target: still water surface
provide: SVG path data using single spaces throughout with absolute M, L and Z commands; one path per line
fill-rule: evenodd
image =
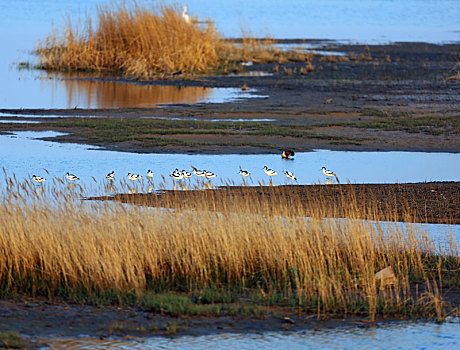
M 217 177 L 207 182 L 205 187 L 213 187 L 225 184 L 243 185 L 242 179 L 238 172 L 240 166 L 251 172 L 251 177 L 246 181 L 246 185 L 268 184 L 268 179 L 263 170 L 264 164 L 275 170 L 280 174 L 271 178 L 273 185 L 292 184 L 318 184 L 335 182 L 322 174 L 321 167 L 325 165 L 335 171 L 342 183 L 398 183 L 432 181 L 460 181 L 460 154 L 411 152 L 347 152 L 318 150 L 314 152 L 298 152 L 293 160 L 283 160 L 279 154 L 251 155 L 234 154 L 226 155 L 192 154 L 145 154 L 110 151 L 85 145 L 44 141 L 39 138 L 58 136 L 62 134 L 53 131 L 41 132 L 26 131 L 7 135 L 0 135 L 0 153 L 1 165 L 9 176 L 15 175 L 18 180 L 30 179 L 33 174 L 48 178 L 43 187 L 52 186 L 52 180 L 58 178 L 67 182 L 65 175 L 67 171 L 80 177 L 78 184 L 83 185 L 82 196 L 101 195 L 110 195 L 120 192 L 151 192 L 164 188 L 186 188 L 204 187 L 195 176 L 189 181 L 174 182 L 169 176 L 175 168 L 192 171 L 191 166 L 215 172 Z M 417 224 L 413 227 L 419 232 L 425 232 L 445 245 L 451 232 L 460 243 L 460 225 Z M 106 188 L 105 174 L 115 171 L 116 180 L 114 186 Z M 140 181 L 132 182 L 127 180 L 127 172 L 144 176 Z M 281 171 L 288 170 L 294 173 L 297 178 L 297 182 L 287 179 Z M 149 169 L 154 172 L 154 178 L 150 182 L 146 175 Z M 0 178 L 0 186 L 4 185 L 4 180 Z M 393 225 L 393 223 L 382 223 L 382 225 Z M 400 229 L 406 229 L 403 223 Z
M 52 349 L 156 349 L 182 349 L 186 350 L 203 349 L 211 347 L 216 350 L 225 349 L 367 349 L 458 349 L 460 342 L 460 326 L 458 320 L 452 323 L 437 324 L 420 322 L 397 323 L 377 325 L 366 328 L 356 327 L 345 327 L 315 331 L 311 330 L 296 332 L 278 332 L 231 334 L 221 334 L 204 336 L 162 337 L 149 338 L 139 341 L 128 341 L 112 339 L 101 340 L 93 338 L 56 338 L 43 340 L 51 344 Z
M 404 0 L 369 0 L 365 1 L 355 0 L 288 1 L 260 0 L 247 1 L 241 0 L 223 1 L 199 0 L 188 0 L 178 3 L 188 5 L 190 13 L 201 18 L 212 18 L 220 32 L 227 37 L 241 37 L 241 29 L 249 27 L 255 36 L 264 36 L 268 34 L 276 38 L 320 38 L 354 42 L 426 41 L 435 43 L 460 40 L 460 0 Z M 97 82 L 66 80 L 64 75 L 57 75 L 17 68 L 19 62 L 37 62 L 29 53 L 53 28 L 59 28 L 65 21 L 66 15 L 71 14 L 75 22 L 94 10 L 96 4 L 111 2 L 102 0 L 57 0 L 10 0 L 0 2 L 0 43 L 2 50 L 0 57 L 0 108 L 94 108 L 143 107 L 164 103 L 222 102 L 252 96 L 252 92 L 243 94 L 237 90 L 165 87 L 122 84 L 115 82 Z
M 415 152 L 352 152 L 320 150 L 313 152 L 298 152 L 293 160 L 283 160 L 279 154 L 251 154 L 247 155 L 235 154 L 221 155 L 199 154 L 144 154 L 103 150 L 97 147 L 85 145 L 44 141 L 39 138 L 58 136 L 62 134 L 51 131 L 41 132 L 24 131 L 6 135 L 0 135 L 0 153 L 1 165 L 10 174 L 14 174 L 19 178 L 30 178 L 32 174 L 45 176 L 44 168 L 49 171 L 49 177 L 62 177 L 68 171 L 80 177 L 83 184 L 93 182 L 92 177 L 102 180 L 107 173 L 113 170 L 117 179 L 125 178 L 128 172 L 141 174 L 145 177 L 147 170 L 151 169 L 154 173 L 154 181 L 160 181 L 162 176 L 167 177 L 175 168 L 191 170 L 191 165 L 214 172 L 218 176 L 211 181 L 217 185 L 225 181 L 241 184 L 242 180 L 238 172 L 240 167 L 251 172 L 251 177 L 247 184 L 257 185 L 259 181 L 269 181 L 262 168 L 265 164 L 280 174 L 271 178 L 274 185 L 296 183 L 285 177 L 282 171 L 287 170 L 295 174 L 298 184 L 306 184 L 323 183 L 326 179 L 321 170 L 322 165 L 335 171 L 342 183 L 399 183 L 433 181 L 460 181 L 460 154 Z

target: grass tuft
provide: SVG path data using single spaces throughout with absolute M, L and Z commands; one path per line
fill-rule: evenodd
M 11 332 L 0 332 L 0 347 L 10 349 L 10 348 L 15 349 L 19 349 L 23 348 L 27 345 L 26 344 L 22 336 L 17 332 L 9 331 Z
M 263 63 L 274 62 L 281 64 L 291 61 L 300 62 L 308 61 L 313 57 L 313 53 L 301 53 L 294 51 L 284 51 L 278 48 L 270 38 L 259 39 L 253 38 L 249 31 L 243 31 L 243 40 L 228 40 L 219 35 L 210 20 L 188 22 L 183 19 L 181 9 L 176 5 L 164 4 L 156 6 L 140 5 L 137 1 L 115 2 L 111 4 L 97 6 L 94 20 L 89 14 L 83 24 L 77 22 L 69 15 L 63 28 L 56 30 L 39 43 L 36 52 L 40 58 L 40 68 L 52 71 L 108 72 L 141 79 L 156 78 L 169 78 L 180 74 L 180 78 L 203 73 L 224 74 L 241 69 L 240 63 L 245 62 Z M 307 71 L 313 66 L 307 64 Z

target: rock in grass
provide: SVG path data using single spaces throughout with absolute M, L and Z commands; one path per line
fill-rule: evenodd
M 381 282 L 381 286 L 394 285 L 396 282 L 396 278 L 393 270 L 391 266 L 385 268 L 381 270 L 375 274 L 375 278 L 376 280 Z

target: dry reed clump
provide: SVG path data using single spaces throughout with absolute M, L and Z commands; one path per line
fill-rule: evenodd
M 456 71 L 457 72 L 453 74 L 446 78 L 446 80 L 455 80 L 460 81 L 460 60 L 457 59 L 457 62 L 454 67 L 449 71 L 454 72 Z
M 200 210 L 174 211 L 124 205 L 80 201 L 74 190 L 70 190 L 57 183 L 37 191 L 31 183 L 17 183 L 9 178 L 7 190 L 2 194 L 0 208 L 0 286 L 2 295 L 21 294 L 71 297 L 82 293 L 99 295 L 110 290 L 119 295 L 128 291 L 140 297 L 147 292 L 191 292 L 208 288 L 254 294 L 262 300 L 268 296 L 278 295 L 296 300 L 299 309 L 320 315 L 337 314 L 361 314 L 371 316 L 389 313 L 406 314 L 415 310 L 423 301 L 422 297 L 411 295 L 411 283 L 433 279 L 428 268 L 437 261 L 439 266 L 452 259 L 458 265 L 458 252 L 454 246 L 448 253 L 443 252 L 424 234 L 411 229 L 404 232 L 396 225 L 387 227 L 368 221 L 357 220 L 357 203 L 346 203 L 348 219 L 333 220 L 324 218 L 320 200 L 312 202 L 311 219 L 303 217 L 304 210 L 297 206 L 298 198 L 290 198 L 289 204 L 278 211 L 289 212 L 289 216 L 272 216 L 272 206 L 284 206 L 283 193 L 279 188 L 279 198 L 272 198 L 269 203 L 257 196 L 245 198 L 241 205 L 247 211 L 238 213 L 227 210 L 212 212 Z M 397 281 L 388 288 L 380 288 L 374 274 L 388 265 L 393 268 Z M 441 297 L 437 290 L 430 302 L 440 315 Z M 212 201 L 212 191 L 202 191 L 202 200 Z
M 62 29 L 53 33 L 40 42 L 36 51 L 40 57 L 40 65 L 43 69 L 59 71 L 79 71 L 112 72 L 137 78 L 168 77 L 175 73 L 188 74 L 216 72 L 225 73 L 240 69 L 237 64 L 243 62 L 277 62 L 281 64 L 291 61 L 298 62 L 311 61 L 313 53 L 302 53 L 295 51 L 284 51 L 278 48 L 270 38 L 258 39 L 253 38 L 249 31 L 243 31 L 242 41 L 225 40 L 217 33 L 211 21 L 200 21 L 186 22 L 177 6 L 162 4 L 158 8 L 141 6 L 135 1 L 131 3 L 116 3 L 112 5 L 98 6 L 95 21 L 89 15 L 83 25 L 75 25 L 70 16 Z
M 49 36 L 39 44 L 38 52 L 40 56 L 40 64 L 44 69 L 53 70 L 66 70 L 117 71 L 129 76 L 146 77 L 161 73 L 206 71 L 211 65 L 217 64 L 216 43 L 220 39 L 212 25 L 201 28 L 197 23 L 187 23 L 182 17 L 178 7 L 167 5 L 160 5 L 158 11 L 153 8 L 141 7 L 135 1 L 131 7 L 121 3 L 114 5 L 98 6 L 97 11 L 97 23 L 94 27 L 90 16 L 82 28 L 73 25 L 69 16 L 63 31 Z

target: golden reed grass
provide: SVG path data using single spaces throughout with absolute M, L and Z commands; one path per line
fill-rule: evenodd
M 264 296 L 277 294 L 297 298 L 299 304 L 320 316 L 333 313 L 374 315 L 387 312 L 408 313 L 427 299 L 427 294 L 414 294 L 411 288 L 414 283 L 431 285 L 431 280 L 437 280 L 437 286 L 442 285 L 440 272 L 445 262 L 453 259 L 458 270 L 459 257 L 454 238 L 446 252 L 425 234 L 409 227 L 404 233 L 398 225 L 385 225 L 351 218 L 336 220 L 322 218 L 321 201 L 313 202 L 309 212 L 317 213 L 309 219 L 297 216 L 294 197 L 291 205 L 273 198 L 268 206 L 261 196 L 241 197 L 241 204 L 248 212 L 192 210 L 175 210 L 123 205 L 117 202 L 81 201 L 76 190 L 65 187 L 61 179 L 37 188 L 29 182 L 22 183 L 7 177 L 7 185 L 1 197 L 0 210 L 0 290 L 3 295 L 19 294 L 54 296 L 76 294 L 80 292 L 100 294 L 107 290 L 121 294 L 128 291 L 139 296 L 148 291 L 163 292 L 191 292 L 210 288 Z M 398 278 L 395 284 L 383 289 L 375 278 L 375 273 L 390 265 Z M 356 203 L 347 203 L 350 217 L 359 217 Z M 441 304 L 441 297 L 438 291 L 428 300 L 438 308 Z M 285 205 L 276 212 L 291 213 L 287 216 L 273 215 L 270 206 Z M 202 200 L 212 201 L 211 191 L 203 191 Z M 257 214 L 250 214 L 252 207 Z
M 74 70 L 119 71 L 127 75 L 140 76 L 151 76 L 159 72 L 173 73 L 178 71 L 197 72 L 204 71 L 217 62 L 216 41 L 220 40 L 211 24 L 203 29 L 193 23 L 187 23 L 182 17 L 178 8 L 174 6 L 160 5 L 158 11 L 154 8 L 143 7 L 133 1 L 129 7 L 124 3 L 118 3 L 97 7 L 97 23 L 94 27 L 90 15 L 83 26 L 74 26 L 70 16 L 62 32 L 57 32 L 49 36 L 39 44 L 40 63 L 43 68 L 53 70 Z
M 40 65 L 43 69 L 59 71 L 82 71 L 115 72 L 128 76 L 142 78 L 169 76 L 175 73 L 189 74 L 214 71 L 225 72 L 240 69 L 235 63 L 248 61 L 257 62 L 273 62 L 284 63 L 288 61 L 309 61 L 313 57 L 312 53 L 286 52 L 275 47 L 273 40 L 267 39 L 255 39 L 249 34 L 243 34 L 244 38 L 239 42 L 225 39 L 217 33 L 211 21 L 205 21 L 206 25 L 195 21 L 191 23 L 186 22 L 177 6 L 165 4 L 157 6 L 142 6 L 133 1 L 128 3 L 114 2 L 114 4 L 97 7 L 95 25 L 91 16 L 87 16 L 84 24 L 75 24 L 69 15 L 63 27 L 39 42 L 37 52 L 40 58 Z

